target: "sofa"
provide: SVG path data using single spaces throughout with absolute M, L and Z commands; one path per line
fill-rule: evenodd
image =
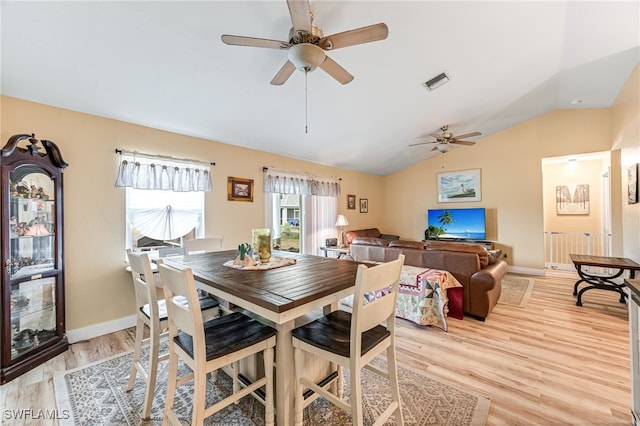
M 368 229 L 356 230 L 352 230 L 344 232 L 343 237 L 343 243 L 344 247 L 349 247 L 354 238 L 359 238 L 362 242 L 366 241 L 370 244 L 376 244 L 377 242 L 380 244 L 387 244 L 392 241 L 399 240 L 399 236 L 395 235 L 381 233 L 378 228 L 366 228 Z
M 499 259 L 499 251 L 489 251 L 483 245 L 466 243 L 438 241 L 412 241 L 400 240 L 384 241 L 380 238 L 372 240 L 371 237 L 354 237 L 350 242 L 350 255 L 357 261 L 386 262 L 397 258 L 400 253 L 405 254 L 405 264 L 415 266 L 442 270 L 450 272 L 462 285 L 464 289 L 463 304 L 464 313 L 482 321 L 488 316 L 498 301 L 501 291 L 501 281 L 508 270 L 507 263 Z

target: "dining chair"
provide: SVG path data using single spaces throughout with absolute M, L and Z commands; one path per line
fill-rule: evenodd
M 190 254 L 211 252 L 215 251 L 219 251 L 223 249 L 223 237 L 221 236 L 212 237 L 195 239 L 184 240 L 184 246 L 185 254 L 189 255 Z
M 389 380 L 392 402 L 376 421 L 376 425 L 384 423 L 394 412 L 396 424 L 403 424 L 397 372 L 395 349 L 395 314 L 401 268 L 404 262 L 404 255 L 400 254 L 396 260 L 370 267 L 360 264 L 357 271 L 353 307 L 352 313 L 340 310 L 334 311 L 292 331 L 292 342 L 294 349 L 294 357 L 296 392 L 295 397 L 295 425 L 303 425 L 303 408 L 318 397 L 322 397 L 351 414 L 354 425 L 362 425 L 363 421 L 361 369 L 365 368 Z M 337 387 L 337 395 L 327 388 L 331 381 L 320 386 L 304 376 L 305 366 L 305 353 L 323 358 L 338 366 Z M 342 399 L 342 370 L 349 367 L 351 392 L 350 403 Z M 386 351 L 387 363 L 387 371 L 370 363 L 382 351 Z M 305 391 L 305 387 L 313 392 Z
M 193 379 L 193 408 L 191 424 L 202 425 L 205 418 L 210 416 L 250 394 L 265 404 L 265 425 L 274 426 L 274 399 L 273 384 L 274 350 L 276 342 L 276 330 L 238 311 L 204 323 L 197 306 L 197 293 L 191 268 L 177 269 L 164 264 L 160 260 L 159 269 L 167 302 L 169 323 L 169 363 L 167 392 L 163 421 L 163 425 L 181 423 L 174 409 L 174 400 L 177 387 Z M 233 394 L 206 407 L 206 374 L 230 364 L 232 368 Z M 251 383 L 239 382 L 239 360 L 259 353 L 263 354 L 265 376 Z M 178 365 L 180 359 L 192 370 L 186 376 L 178 377 Z M 186 298 L 190 302 L 185 305 L 174 300 L 181 296 Z M 259 394 L 260 387 L 265 387 L 263 399 Z
M 162 258 L 170 256 L 175 256 L 184 255 L 185 253 L 184 247 L 163 247 L 158 249 L 158 258 Z
M 127 253 L 135 291 L 136 307 L 136 332 L 133 358 L 131 370 L 127 387 L 127 391 L 132 391 L 136 378 L 139 373 L 146 385 L 145 396 L 142 411 L 142 419 L 149 419 L 155 390 L 158 362 L 168 359 L 168 353 L 159 355 L 159 344 L 161 339 L 168 336 L 168 323 L 166 301 L 158 297 L 157 286 L 162 284 L 155 280 L 154 273 L 147 253 L 137 253 L 127 249 Z M 208 320 L 219 316 L 218 301 L 208 296 L 201 296 L 198 301 L 203 317 Z M 148 371 L 141 361 L 141 351 L 143 347 L 149 345 Z M 149 329 L 148 337 L 144 339 L 145 327 Z M 180 303 L 188 303 L 183 297 Z M 149 277 L 153 279 L 148 281 Z

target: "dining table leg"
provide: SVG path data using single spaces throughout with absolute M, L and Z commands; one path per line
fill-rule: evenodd
M 294 359 L 291 332 L 296 321 L 292 320 L 281 324 L 276 324 L 277 335 L 275 380 L 276 384 L 275 392 L 276 402 L 276 424 L 280 426 L 287 426 L 293 424 L 293 420 L 295 389 L 295 378 L 293 372 Z

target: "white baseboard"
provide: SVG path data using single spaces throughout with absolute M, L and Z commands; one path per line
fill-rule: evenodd
M 516 266 L 509 266 L 509 272 L 530 275 L 537 275 L 544 276 L 545 274 L 545 269 L 532 268 Z
M 81 328 L 72 330 L 67 330 L 67 337 L 70 343 L 74 343 L 114 332 L 128 328 L 136 325 L 136 315 L 131 315 L 129 316 L 105 322 L 96 324 Z

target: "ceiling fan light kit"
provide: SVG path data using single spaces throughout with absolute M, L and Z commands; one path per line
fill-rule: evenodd
M 326 57 L 324 50 L 314 44 L 306 43 L 302 43 L 300 44 L 292 45 L 288 51 L 288 60 L 293 63 L 296 69 L 307 72 L 314 70 L 325 61 Z

